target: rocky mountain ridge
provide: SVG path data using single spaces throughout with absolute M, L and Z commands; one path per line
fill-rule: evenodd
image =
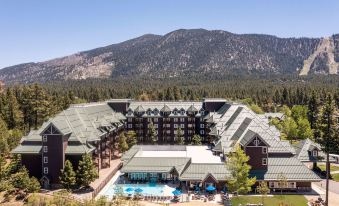
M 191 30 L 180 29 L 161 36 L 149 34 L 120 43 L 98 48 L 43 62 L 22 64 L 0 69 L 0 79 L 6 83 L 20 83 L 43 82 L 58 80 L 95 78 L 113 78 L 123 76 L 131 76 L 146 75 L 151 77 L 160 78 L 187 75 L 216 73 L 227 74 L 249 74 L 253 73 L 284 74 L 298 74 L 302 75 L 313 74 L 338 74 L 339 50 L 339 34 L 326 38 L 279 38 L 271 35 L 253 34 L 236 34 L 219 30 L 189 29 Z

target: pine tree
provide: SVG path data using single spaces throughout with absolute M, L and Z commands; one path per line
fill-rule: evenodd
M 132 146 L 137 144 L 137 136 L 135 132 L 136 131 L 131 130 L 129 131 L 128 131 L 126 135 L 128 147 L 131 148 Z
M 319 101 L 318 97 L 317 97 L 315 92 L 313 90 L 310 100 L 308 102 L 308 114 L 307 112 L 308 119 L 310 123 L 311 128 L 314 129 L 315 129 L 316 122 L 319 114 Z
M 76 174 L 73 169 L 72 163 L 68 160 L 66 160 L 65 163 L 64 169 L 62 170 L 61 171 L 60 181 L 64 188 L 68 190 L 72 188 L 76 183 Z
M 192 144 L 195 145 L 201 145 L 202 143 L 201 144 L 201 139 L 202 139 L 200 135 L 196 134 L 192 137 Z
M 230 175 L 227 179 L 227 183 L 226 183 L 230 191 L 243 194 L 247 193 L 251 190 L 251 186 L 256 182 L 256 178 L 249 178 L 249 172 L 251 168 L 252 167 L 246 163 L 249 161 L 249 158 L 240 147 L 241 146 L 237 145 L 236 144 L 235 151 L 229 154 L 228 159 L 226 163 L 227 168 L 230 173 Z
M 84 154 L 79 162 L 76 179 L 77 185 L 81 187 L 89 187 L 90 183 L 95 180 L 98 176 L 97 170 L 96 169 L 93 163 L 92 158 L 89 154 Z
M 124 133 L 122 133 L 119 135 L 118 148 L 121 153 L 122 153 L 126 152 L 129 148 L 128 144 L 127 143 L 126 137 Z
M 152 144 L 156 144 L 157 140 L 158 140 L 157 137 L 156 129 L 153 123 L 154 122 L 150 122 L 148 126 L 148 133 L 149 131 L 148 135 L 150 140 Z
M 12 89 L 7 89 L 6 97 L 7 103 L 7 105 L 5 113 L 6 118 L 5 118 L 8 125 L 8 129 L 20 128 L 22 125 L 22 118 L 23 116 L 21 110 L 19 109 L 19 105 L 17 100 L 13 93 Z
M 183 132 L 180 127 L 176 130 L 177 132 L 176 136 L 177 142 L 177 144 L 180 145 L 184 145 L 185 143 L 184 135 Z
M 44 121 L 46 120 L 49 115 L 50 110 L 49 103 L 49 99 L 45 91 L 40 85 L 36 84 L 35 84 L 31 86 L 32 90 L 32 96 L 31 103 L 33 106 L 32 113 L 33 111 L 34 128 L 37 129 L 38 129 L 38 125 L 39 125 Z
M 6 122 L 0 118 L 0 154 L 5 155 L 7 155 L 9 153 L 9 149 L 10 149 L 8 144 L 9 132 L 8 133 Z
M 325 202 L 327 206 L 328 206 L 328 197 L 330 169 L 329 155 L 330 153 L 334 153 L 339 151 L 339 128 L 336 122 L 334 115 L 335 107 L 334 103 L 333 98 L 329 93 L 328 95 L 325 104 L 322 109 L 321 112 L 320 118 L 318 120 L 316 125 L 316 129 L 314 134 L 316 142 L 317 142 L 321 145 L 322 151 L 326 153 L 326 198 Z

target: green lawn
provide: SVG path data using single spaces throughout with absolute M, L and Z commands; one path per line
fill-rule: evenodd
M 264 205 L 267 206 L 279 206 L 279 204 L 284 203 L 290 206 L 306 206 L 307 202 L 306 198 L 302 195 L 276 195 L 272 197 L 265 197 L 264 200 Z M 234 206 L 238 206 L 239 204 L 246 205 L 246 203 L 256 204 L 257 203 L 261 203 L 262 198 L 258 196 L 239 196 L 231 199 L 232 205 Z
M 339 182 L 339 174 L 332 174 L 332 177 L 334 181 Z
M 339 167 L 334 165 L 330 165 L 330 171 L 339 171 Z M 326 171 L 326 165 L 324 164 L 319 164 L 317 165 L 322 171 Z

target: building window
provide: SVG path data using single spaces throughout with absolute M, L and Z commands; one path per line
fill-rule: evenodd
M 178 124 L 174 124 L 174 128 L 178 128 Z
M 131 129 L 132 128 L 132 124 L 128 124 L 128 128 Z
M 174 118 L 174 122 L 178 122 L 178 118 Z
M 182 122 L 185 122 L 185 118 L 180 118 L 181 123 Z
M 45 135 L 43 135 L 43 142 L 47 142 L 47 136 Z
M 181 115 L 184 115 L 185 113 L 185 111 L 183 110 L 181 110 Z
M 200 121 L 203 122 L 205 120 L 202 118 L 200 118 Z
M 177 134 L 177 130 L 175 130 L 174 132 L 175 136 Z
M 312 153 L 313 156 L 316 157 L 318 156 L 318 154 L 317 150 L 313 150 Z
M 269 182 L 269 188 L 274 188 L 275 186 L 275 182 Z
M 267 154 L 267 147 L 262 147 L 262 152 L 263 154 Z
M 45 156 L 44 159 L 44 163 L 48 163 L 48 157 Z
M 147 111 L 147 114 L 150 115 L 151 115 L 151 111 Z
M 180 125 L 182 129 L 183 128 L 186 126 L 183 124 Z
M 128 118 L 128 122 L 132 122 L 132 118 Z
M 48 174 L 48 167 L 44 167 L 44 168 L 43 171 L 44 169 L 44 174 Z
M 200 128 L 204 128 L 204 124 L 200 124 Z
M 158 128 L 158 124 L 154 124 L 154 128 Z
M 153 120 L 151 118 L 147 118 L 148 122 L 151 122 Z
M 200 133 L 202 135 L 204 135 L 205 131 L 203 130 L 201 130 Z
M 296 182 L 288 182 L 288 187 L 291 188 L 296 188 Z
M 262 165 L 267 165 L 267 158 L 262 158 Z
M 154 122 L 158 122 L 158 118 L 154 118 Z
M 48 147 L 47 146 L 43 146 L 43 152 L 47 153 L 48 151 Z
M 177 111 L 174 111 L 173 114 L 176 115 L 177 115 Z

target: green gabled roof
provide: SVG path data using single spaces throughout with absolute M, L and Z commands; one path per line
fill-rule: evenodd
M 180 180 L 202 180 L 206 178 L 206 176 L 211 175 L 217 180 L 220 181 L 226 180 L 226 178 L 229 173 L 225 165 L 225 163 L 193 163 L 188 166 L 188 167 L 182 174 L 180 177 Z
M 123 121 L 121 120 L 126 120 L 127 119 L 123 114 L 119 112 L 120 113 L 115 113 L 115 116 L 118 120 Z
M 187 110 L 189 112 L 198 112 L 198 109 L 193 106 L 195 105 L 191 105 Z
M 145 109 L 140 105 L 133 111 L 139 113 L 145 112 Z
M 20 145 L 11 151 L 13 152 L 11 153 L 16 154 L 39 154 L 41 152 L 42 146 L 40 145 Z
M 121 160 L 125 161 L 129 161 L 139 150 L 140 152 L 141 147 L 137 145 L 132 146 L 128 151 L 127 151 L 122 155 Z
M 90 153 L 94 151 L 95 149 L 95 147 L 89 144 L 85 145 L 87 144 L 78 144 L 76 145 L 68 145 L 66 148 L 65 154 L 70 155 L 78 155 Z
M 165 104 L 160 111 L 163 112 L 171 112 L 172 111 L 170 107 L 169 106 Z
M 298 144 L 293 146 L 295 150 L 297 159 L 304 162 L 313 162 L 324 161 L 326 157 L 325 153 L 321 152 L 321 148 L 319 144 L 316 143 L 309 139 L 307 139 L 300 141 Z M 316 157 L 312 155 L 312 150 L 313 150 L 316 149 L 318 150 L 318 156 Z M 330 161 L 334 161 L 336 160 L 332 157 L 330 157 Z
M 86 143 L 97 140 L 108 132 L 119 126 L 120 122 L 121 114 L 117 113 L 106 103 L 90 103 L 86 104 L 73 105 L 69 108 L 61 112 L 54 117 L 43 123 L 39 130 L 30 132 L 30 134 L 22 138 L 21 145 L 12 152 L 20 153 L 21 149 L 24 153 L 30 149 L 23 149 L 31 142 L 41 142 L 42 140 L 41 134 L 45 131 L 49 132 L 50 131 L 69 136 L 68 142 L 77 142 L 80 146 L 76 147 L 71 145 L 66 151 L 72 153 L 86 153 L 91 152 L 92 148 Z M 23 148 L 19 147 L 23 145 Z
M 321 181 L 321 178 L 316 175 L 313 171 L 308 168 L 302 163 L 297 159 L 293 157 L 272 157 L 268 159 L 268 167 L 267 171 L 263 170 L 251 170 L 250 172 L 250 176 L 256 176 L 258 181 L 259 180 L 279 180 L 278 176 L 282 174 L 288 179 L 286 180 L 297 181 Z
M 190 158 L 178 157 L 133 157 L 129 162 L 125 164 L 121 170 L 121 172 L 157 172 L 170 172 L 173 168 L 174 167 L 179 173 L 180 174 L 184 168 L 188 163 L 190 160 Z

